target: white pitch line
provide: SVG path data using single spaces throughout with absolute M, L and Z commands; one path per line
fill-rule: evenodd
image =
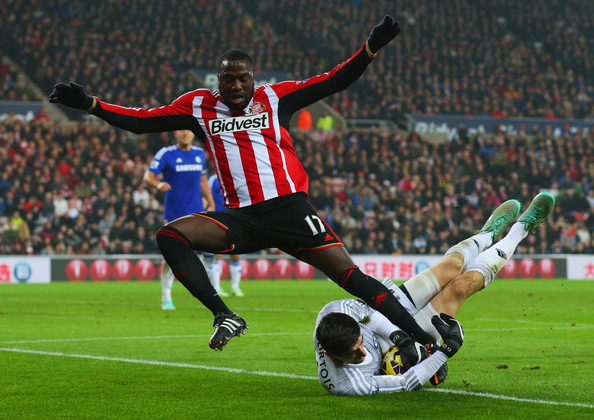
M 57 352 L 51 352 L 11 348 L 0 348 L 0 351 L 43 355 L 50 356 L 66 357 L 88 359 L 103 361 L 113 361 L 140 364 L 175 367 L 210 370 L 222 371 L 231 373 L 252 374 L 264 376 L 281 377 L 299 379 L 317 380 L 317 377 L 262 371 L 254 371 L 211 366 L 169 362 L 113 357 L 99 356 L 80 354 L 73 354 Z
M 440 392 L 445 393 L 465 395 L 482 397 L 505 400 L 521 402 L 535 403 L 553 405 L 560 405 L 578 407 L 590 408 L 594 408 L 593 404 L 578 403 L 560 402 L 536 399 L 532 399 L 522 398 L 500 395 L 485 393 L 466 391 L 462 390 L 444 389 L 432 388 L 434 389 L 424 389 L 425 391 L 434 392 Z
M 247 370 L 182 363 L 178 363 L 157 361 L 100 356 L 77 354 L 72 354 L 57 352 L 51 352 L 13 348 L 0 348 L 0 351 L 62 357 L 66 357 L 88 359 L 103 361 L 113 361 L 138 364 L 198 369 L 222 371 L 230 373 L 249 374 L 264 376 L 311 380 L 317 380 L 318 378 L 314 376 L 297 375 L 293 374 L 263 371 L 251 371 Z M 520 402 L 524 402 L 551 405 L 557 405 L 588 408 L 594 408 L 593 404 L 562 402 L 550 401 L 546 400 L 522 398 L 486 393 L 473 392 L 460 390 L 433 388 L 435 389 L 423 389 L 423 391 L 432 392 L 438 392 L 472 396 Z

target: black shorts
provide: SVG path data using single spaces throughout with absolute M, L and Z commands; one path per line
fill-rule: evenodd
M 341 241 L 324 220 L 320 217 L 315 209 L 303 193 L 297 193 L 276 198 L 249 206 L 216 212 L 211 211 L 195 214 L 215 221 L 226 231 L 231 245 L 230 249 L 222 251 L 220 253 L 239 254 L 255 252 L 267 248 L 278 248 L 285 252 L 297 257 L 301 251 L 319 249 L 334 246 L 343 246 Z

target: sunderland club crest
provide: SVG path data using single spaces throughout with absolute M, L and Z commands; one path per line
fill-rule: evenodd
M 258 114 L 262 113 L 266 111 L 266 106 L 262 103 L 257 102 L 253 102 L 250 106 L 248 110 L 248 114 Z

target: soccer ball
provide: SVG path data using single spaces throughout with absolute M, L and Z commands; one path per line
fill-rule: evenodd
M 400 352 L 398 347 L 394 346 L 390 347 L 384 355 L 381 365 L 381 370 L 383 374 L 399 376 L 405 373 L 406 369 L 403 364 Z

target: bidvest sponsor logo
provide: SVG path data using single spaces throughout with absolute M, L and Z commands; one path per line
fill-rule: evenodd
M 219 135 L 225 133 L 250 130 L 257 130 L 269 128 L 269 117 L 267 113 L 257 115 L 219 119 L 209 121 L 210 135 Z

